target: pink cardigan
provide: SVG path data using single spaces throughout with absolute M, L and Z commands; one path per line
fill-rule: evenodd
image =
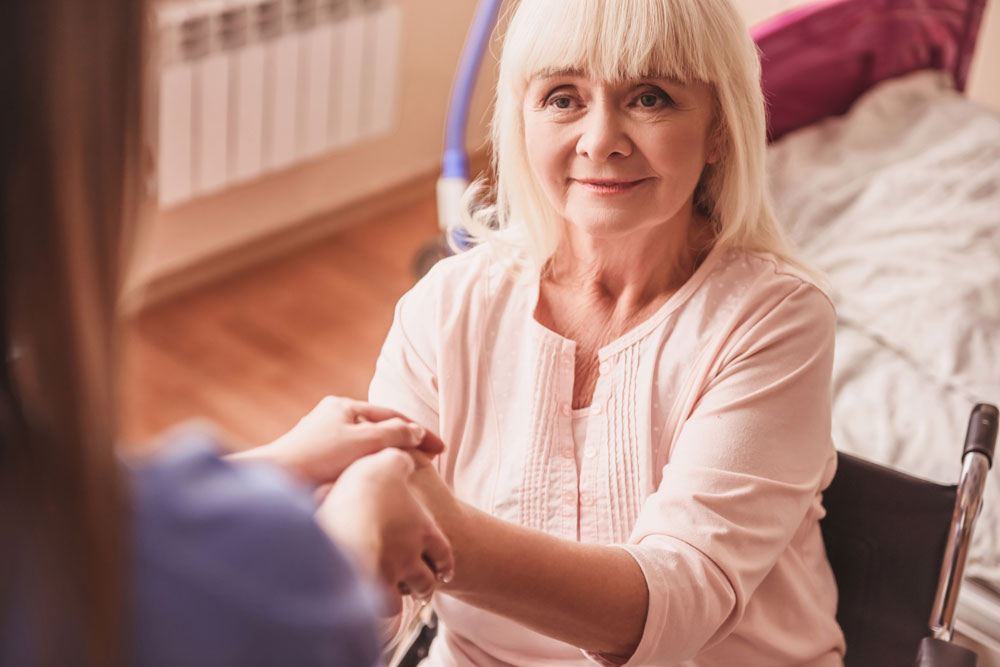
M 768 256 L 714 249 L 688 282 L 649 319 L 599 351 L 600 372 L 587 423 L 584 450 L 578 465 L 572 428 L 575 343 L 543 327 L 533 318 L 539 284 L 519 278 L 486 246 L 443 261 L 400 300 L 370 388 L 370 401 L 397 409 L 439 433 L 449 446 L 438 467 L 459 498 L 496 516 L 569 540 L 620 545 L 639 562 L 649 589 L 649 607 L 642 641 L 626 665 L 841 665 L 845 642 L 835 619 L 837 592 L 820 533 L 821 493 L 833 478 L 836 458 L 830 435 L 830 387 L 835 317 L 831 302 L 808 278 Z M 434 666 L 569 665 L 612 664 L 491 613 L 438 594 L 434 603 L 443 627 L 427 664 Z

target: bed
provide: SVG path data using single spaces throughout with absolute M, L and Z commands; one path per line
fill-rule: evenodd
M 1000 113 L 979 107 L 961 95 L 984 3 L 949 0 L 840 0 L 793 11 L 756 28 L 755 35 L 761 50 L 771 118 L 768 166 L 777 213 L 805 258 L 825 273 L 839 313 L 834 374 L 834 440 L 839 449 L 937 482 L 954 483 L 959 477 L 961 444 L 970 408 L 977 402 L 1000 403 Z M 993 470 L 970 553 L 958 616 L 958 629 L 992 651 L 1000 651 L 1000 474 Z

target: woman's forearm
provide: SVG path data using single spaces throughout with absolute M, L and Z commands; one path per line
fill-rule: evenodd
M 449 533 L 456 559 L 455 580 L 441 590 L 467 603 L 508 617 L 536 631 L 591 652 L 626 657 L 633 653 L 642 636 L 648 607 L 648 591 L 644 575 L 635 560 L 623 548 L 571 542 L 501 520 L 463 504 L 461 522 Z

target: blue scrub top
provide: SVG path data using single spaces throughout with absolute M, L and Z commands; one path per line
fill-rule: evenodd
M 278 468 L 260 463 L 231 463 L 220 458 L 212 440 L 204 434 L 189 432 L 176 437 L 153 462 L 130 466 L 133 495 L 133 557 L 131 565 L 130 654 L 126 664 L 138 667 L 259 667 L 296 666 L 374 667 L 379 664 L 380 647 L 375 624 L 378 602 L 375 592 L 363 583 L 313 519 L 315 507 L 308 490 Z M 21 641 L 30 622 L 14 606 L 0 628 L 0 666 L 23 664 L 28 647 Z

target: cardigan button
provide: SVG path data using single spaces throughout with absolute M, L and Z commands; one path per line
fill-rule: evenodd
M 570 416 L 572 412 L 571 405 L 567 403 L 564 403 L 561 407 L 562 414 L 565 416 Z
M 606 362 L 602 362 L 599 367 L 599 373 L 602 375 L 606 375 L 610 373 L 612 367 L 610 363 Z

